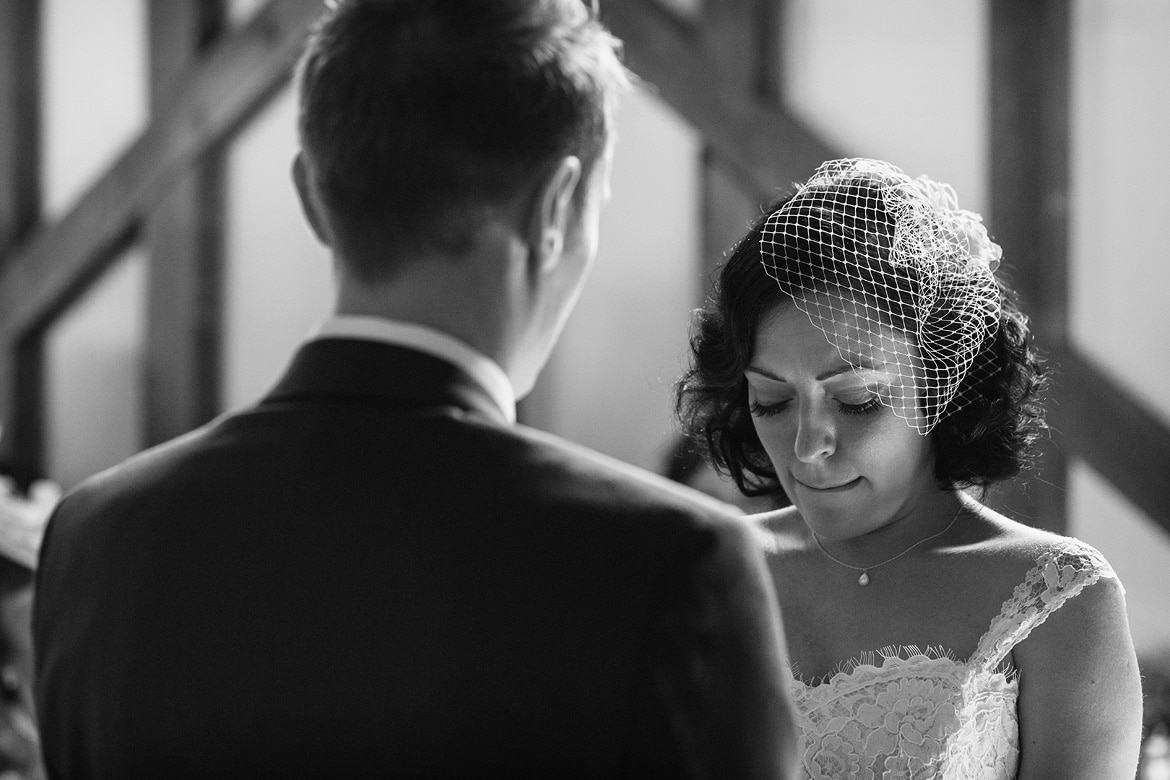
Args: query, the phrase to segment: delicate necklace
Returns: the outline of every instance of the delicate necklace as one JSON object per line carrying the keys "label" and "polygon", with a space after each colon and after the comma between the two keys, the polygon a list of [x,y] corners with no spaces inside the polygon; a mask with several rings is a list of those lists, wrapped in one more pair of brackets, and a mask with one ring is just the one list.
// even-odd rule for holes
{"label": "delicate necklace", "polygon": [[859,567],[844,562],[831,555],[822,545],[815,531],[812,532],[815,543],[822,553],[831,560],[840,565],[852,570],[861,572],[858,582],[859,587],[869,585],[870,579],[868,574],[869,570],[885,565],[905,555],[915,548],[924,543],[945,534],[954,524],[963,510],[962,505],[952,519],[944,529],[932,535],[919,540],[896,555],[882,562],[865,567]]}

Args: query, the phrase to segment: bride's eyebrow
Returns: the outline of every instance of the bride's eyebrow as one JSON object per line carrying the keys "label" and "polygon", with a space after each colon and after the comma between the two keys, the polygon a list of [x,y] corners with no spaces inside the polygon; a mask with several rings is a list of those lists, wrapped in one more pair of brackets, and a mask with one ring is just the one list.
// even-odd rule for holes
{"label": "bride's eyebrow", "polygon": [[787,380],[769,371],[752,365],[748,365],[745,370],[745,373],[753,373],[771,380],[779,382],[787,382]]}
{"label": "bride's eyebrow", "polygon": [[[815,377],[816,381],[823,381],[842,374],[856,370],[870,372],[881,372],[888,367],[888,363],[877,363],[866,358],[861,358],[852,363],[842,363],[838,366],[828,370]],[[745,370],[745,373],[753,373],[775,381],[787,383],[786,379],[765,369],[750,364]]]}

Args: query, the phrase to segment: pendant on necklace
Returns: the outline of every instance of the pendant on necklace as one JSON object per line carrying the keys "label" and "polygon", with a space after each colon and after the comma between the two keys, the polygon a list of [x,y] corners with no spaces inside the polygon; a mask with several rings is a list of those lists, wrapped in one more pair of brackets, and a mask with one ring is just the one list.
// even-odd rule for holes
{"label": "pendant on necklace", "polygon": [[869,584],[870,580],[867,570],[864,570],[858,579],[858,584],[861,586],[865,586]]}

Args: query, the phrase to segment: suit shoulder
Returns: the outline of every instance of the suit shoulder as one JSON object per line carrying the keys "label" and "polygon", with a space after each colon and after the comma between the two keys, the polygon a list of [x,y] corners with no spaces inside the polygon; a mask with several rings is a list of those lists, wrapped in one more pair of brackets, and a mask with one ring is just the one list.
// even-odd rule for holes
{"label": "suit shoulder", "polygon": [[86,478],[67,492],[55,509],[47,533],[60,532],[68,525],[73,533],[80,533],[84,529],[93,530],[108,523],[117,523],[132,516],[132,509],[142,497],[165,493],[171,476],[184,471],[184,465],[190,462],[203,448],[203,442],[212,436],[216,423],[212,422],[201,428],[133,455],[120,463]]}
{"label": "suit shoulder", "polygon": [[220,421],[213,421],[202,427],[134,454],[117,464],[94,474],[81,481],[71,492],[76,493],[91,493],[115,490],[123,486],[148,479],[156,472],[198,451],[204,442],[212,436]]}
{"label": "suit shoulder", "polygon": [[520,426],[514,431],[527,457],[536,467],[561,474],[563,479],[578,483],[582,493],[589,492],[599,497],[607,496],[619,502],[624,500],[634,506],[653,507],[719,520],[737,519],[736,526],[742,525],[742,513],[739,509],[706,494],[662,476],[547,433]]}
{"label": "suit shoulder", "polygon": [[547,433],[520,426],[485,431],[484,450],[499,460],[490,470],[487,485],[502,495],[493,514],[525,515],[537,518],[542,525],[559,529],[556,533],[583,537],[581,544],[606,550],[624,560],[641,560],[640,567],[673,569],[728,555],[738,559],[754,555],[756,547],[747,523],[737,508],[673,481]]}

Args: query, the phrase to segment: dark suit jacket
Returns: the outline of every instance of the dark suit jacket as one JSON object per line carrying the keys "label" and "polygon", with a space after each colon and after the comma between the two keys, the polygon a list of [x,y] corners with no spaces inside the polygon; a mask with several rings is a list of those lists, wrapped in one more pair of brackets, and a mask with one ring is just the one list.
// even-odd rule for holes
{"label": "dark suit jacket", "polygon": [[381,343],[334,339],[304,345],[274,391],[253,408],[223,418],[92,479],[66,497],[51,520],[42,552],[34,623],[38,665],[37,698],[46,761],[53,775],[72,777],[281,776],[766,776],[774,773],[786,728],[775,604],[746,525],[690,491],[533,430],[507,425],[479,387],[450,363]]}

